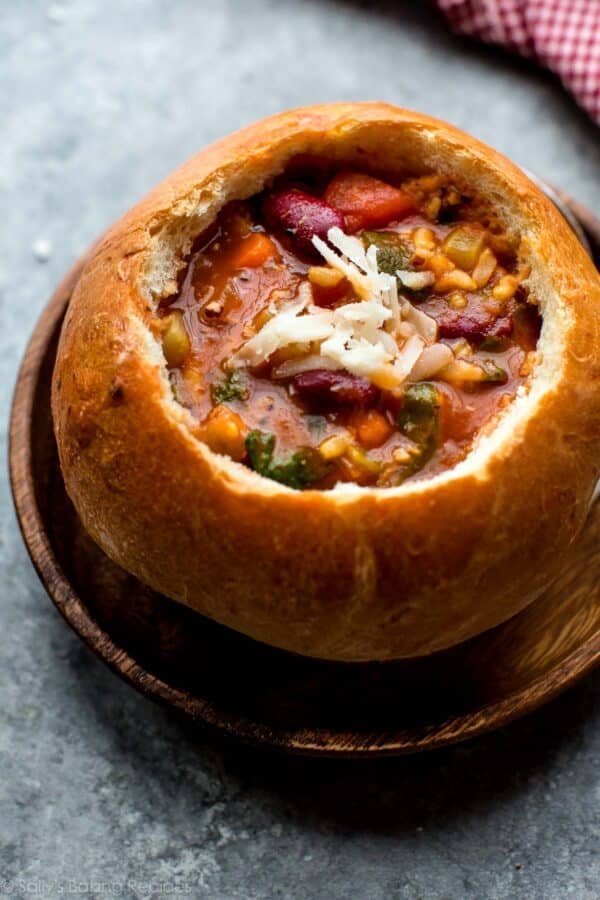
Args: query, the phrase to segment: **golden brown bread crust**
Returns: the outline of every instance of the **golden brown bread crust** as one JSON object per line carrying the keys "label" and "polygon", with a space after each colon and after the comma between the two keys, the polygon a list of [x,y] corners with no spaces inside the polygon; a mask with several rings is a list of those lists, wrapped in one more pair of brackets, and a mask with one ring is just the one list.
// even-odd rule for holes
{"label": "golden brown bread crust", "polygon": [[[67,489],[87,530],[112,559],[157,590],[255,638],[298,653],[338,660],[388,659],[430,653],[470,637],[510,617],[537,596],[557,572],[586,515],[600,464],[600,279],[594,267],[558,213],[520,171],[500,155],[448,125],[387,104],[332,104],[291,111],[255,125],[210,146],[173,174],[109,231],[85,268],[67,311],[53,381],[52,406],[61,464]],[[373,169],[444,170],[481,190],[498,206],[504,225],[518,235],[532,268],[531,285],[543,308],[542,360],[533,378],[530,394],[517,400],[488,439],[451,473],[400,488],[294,492],[212,453],[194,437],[193,419],[171,397],[160,348],[150,331],[156,299],[173,290],[176,269],[191,240],[230,198],[252,195],[297,152],[316,152]]]}

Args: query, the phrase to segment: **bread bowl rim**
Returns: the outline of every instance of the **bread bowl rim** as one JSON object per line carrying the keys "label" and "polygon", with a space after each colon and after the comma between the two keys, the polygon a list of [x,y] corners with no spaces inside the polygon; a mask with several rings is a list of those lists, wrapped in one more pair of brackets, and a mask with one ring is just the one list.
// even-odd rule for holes
{"label": "bread bowl rim", "polygon": [[[516,422],[508,413],[526,407],[531,394],[512,403],[507,412],[486,439],[484,449],[488,450],[484,466],[473,464],[473,451],[464,462],[434,477],[397,488],[368,488],[354,487],[336,491],[296,491],[277,484],[224,457],[215,454],[195,437],[192,431],[194,421],[190,412],[171,399],[162,350],[144,320],[143,300],[138,290],[138,280],[146,277],[140,265],[164,227],[173,219],[197,209],[198,198],[206,187],[208,178],[218,173],[223,187],[222,169],[225,161],[233,169],[255,168],[256,154],[268,157],[269,174],[273,174],[272,147],[279,141],[287,142],[282,159],[287,160],[298,152],[297,146],[291,147],[290,134],[295,135],[294,129],[309,128],[312,136],[328,134],[327,129],[346,128],[346,137],[359,129],[370,135],[378,127],[380,136],[391,128],[397,135],[411,128],[419,135],[428,135],[427,140],[445,141],[454,151],[451,161],[459,168],[458,157],[462,154],[461,163],[475,157],[478,172],[491,170],[497,182],[504,185],[524,222],[530,223],[535,213],[539,231],[549,227],[553,241],[565,241],[568,254],[563,247],[557,254],[561,287],[569,301],[577,288],[573,284],[573,274],[584,279],[590,287],[590,307],[600,309],[600,285],[597,274],[561,216],[539,191],[520,171],[494,151],[443,123],[384,104],[337,104],[295,110],[256,124],[208,148],[171,176],[110,230],[80,279],[63,330],[53,385],[53,408],[57,438],[67,487],[92,535],[115,560],[152,586],[214,618],[269,643],[299,652],[331,659],[379,659],[415,655],[440,649],[497,623],[524,606],[541,591],[543,578],[535,573],[528,573],[527,589],[523,597],[508,599],[509,586],[516,580],[512,573],[507,573],[499,587],[494,587],[498,608],[476,612],[458,599],[456,577],[451,565],[434,566],[430,572],[431,552],[460,552],[464,543],[465,560],[471,552],[467,583],[470,590],[488,570],[496,571],[507,555],[507,545],[499,543],[504,534],[491,536],[487,528],[482,547],[474,549],[475,525],[491,506],[494,516],[506,512],[513,527],[508,540],[508,549],[516,552],[514,530],[529,498],[524,496],[526,489],[518,484],[516,505],[507,505],[506,491],[515,485],[515,478],[506,463],[514,458],[530,463],[531,449],[524,453],[523,446],[533,437],[533,447],[539,450],[540,439],[549,435],[547,424],[538,422],[540,415],[521,415]],[[110,441],[91,448],[90,453],[75,459],[77,433],[68,422],[65,397],[78,396],[79,413],[96,424],[104,413],[99,403],[96,387],[106,388],[105,378],[114,370],[117,359],[114,351],[103,347],[100,362],[111,369],[103,373],[94,373],[87,364],[83,366],[81,393],[77,396],[59,383],[69,366],[68,354],[77,348],[80,355],[89,337],[92,347],[98,347],[98,335],[75,336],[76,328],[88,325],[88,332],[94,324],[90,312],[97,306],[108,309],[111,303],[105,296],[110,287],[119,292],[124,304],[119,314],[126,323],[127,336],[133,340],[129,361],[136,363],[127,370],[131,375],[143,374],[144,402],[151,397],[148,391],[156,389],[151,404],[153,415],[160,416],[160,433],[167,435],[172,449],[181,458],[192,463],[194,495],[204,505],[207,496],[220,505],[215,522],[226,530],[225,539],[239,537],[247,543],[242,549],[249,564],[249,573],[241,573],[235,608],[228,608],[229,600],[215,601],[206,595],[206,573],[212,567],[213,574],[226,575],[227,559],[215,556],[218,548],[212,546],[210,561],[179,560],[187,570],[182,574],[172,569],[164,569],[151,555],[157,541],[155,533],[147,536],[132,533],[130,524],[122,519],[123,510],[110,494],[109,473],[104,466],[102,452],[111,450]],[[592,471],[598,474],[598,462],[591,460],[590,451],[585,441],[591,441],[599,413],[591,404],[596,397],[589,384],[578,399],[579,408],[590,414],[585,425],[591,434],[575,436],[573,465],[568,466],[564,496],[573,502],[573,509],[563,511],[556,508],[557,484],[550,485],[553,504],[546,520],[535,526],[535,534],[548,535],[550,526],[556,527],[550,546],[556,555],[560,544],[570,541],[581,524],[592,494]],[[589,339],[582,340],[582,322],[589,324],[589,310],[575,309],[555,290],[552,297],[557,317],[545,320],[546,338],[559,344],[561,363],[550,387],[543,385],[534,396],[536,413],[543,405],[558,415],[559,420],[573,437],[573,413],[564,402],[558,402],[556,389],[572,376],[581,379],[584,360],[567,352],[566,338],[574,328],[576,333],[575,349],[587,353],[598,347],[600,340],[598,325],[593,320],[593,333]],[[274,611],[258,596],[262,586],[273,586],[275,562],[265,559],[265,539],[251,535],[249,518],[270,511],[274,522],[284,529],[280,551],[290,553],[290,564],[299,574],[299,584],[291,587],[289,579],[284,583],[291,589],[290,610],[298,615],[298,627],[306,627],[305,631],[293,634],[282,621],[281,610]],[[427,532],[430,543],[405,584],[406,596],[397,597],[398,589],[390,569],[389,548],[377,548],[378,535],[389,536],[391,526],[417,514],[417,536]],[[298,559],[298,552],[291,542],[296,538],[312,540],[307,531],[311,520],[323,533],[326,543],[333,541],[333,536],[324,532],[331,526],[333,532],[350,540],[350,548],[335,550],[341,555],[330,563],[317,556],[309,562]],[[359,635],[354,621],[340,623],[338,607],[332,610],[324,592],[330,587],[336,564],[346,579],[341,590],[351,589],[352,613],[360,620],[367,633]],[[455,602],[450,623],[443,623],[448,632],[435,633],[434,622],[441,613],[436,600],[430,609],[426,605],[441,571]],[[165,508],[152,508],[147,496],[140,494],[149,475],[132,473],[125,489],[131,489],[135,503],[150,504],[150,508],[133,510],[136,522],[144,522],[156,512],[157,519],[149,528],[158,528],[157,522],[164,518]],[[457,497],[473,517],[470,535],[457,534],[457,524],[450,519],[457,513],[451,506]],[[415,635],[403,634],[392,605],[398,600],[401,617],[407,615],[406,622],[412,622],[420,603],[425,621],[417,625]],[[321,616],[325,622],[330,615],[337,615],[333,627],[341,631],[330,638],[309,632],[312,623]],[[387,615],[396,631],[390,638],[375,634],[377,615],[383,623]],[[536,470],[533,475],[536,483],[539,505],[543,505],[546,488],[541,481],[545,467],[541,466],[542,474]],[[213,205],[203,221],[195,218],[192,236],[202,231],[202,224],[211,222],[217,211]],[[234,197],[243,197],[233,181],[229,194],[220,198],[219,208]],[[184,524],[201,533],[202,529],[191,513],[184,512]],[[437,527],[436,509],[441,511],[443,528],[451,532],[445,535],[440,528],[431,536],[431,526]],[[550,559],[550,549],[538,548],[537,556],[545,565]],[[257,562],[266,568],[255,584],[250,584]],[[542,260],[550,253],[550,264],[555,250],[544,238]],[[231,549],[227,560],[230,564],[243,566]],[[230,518],[244,512],[247,503],[249,512],[242,523]],[[123,434],[123,426],[116,424],[117,434],[126,444],[130,437]],[[503,495],[496,504],[494,495],[497,487],[502,489]],[[109,428],[119,412],[109,411]],[[250,196],[256,192],[256,180],[244,196]],[[365,521],[364,512],[374,514],[374,521]],[[508,434],[504,441],[502,427],[508,432],[515,429],[517,434]],[[308,585],[306,597],[299,596],[304,584]],[[354,547],[356,560],[351,564],[349,555]],[[561,315],[564,328],[558,329],[557,320]],[[499,561],[495,562],[491,555],[499,551]],[[213,512],[203,505],[203,512],[210,516]],[[423,583],[417,589],[414,583],[418,577]],[[151,467],[153,472],[158,472],[155,459]],[[96,393],[85,385],[86,377]],[[532,429],[533,422],[540,426],[541,430]],[[532,474],[531,466],[525,465],[528,474]],[[535,270],[532,283],[536,291]],[[553,454],[560,459],[560,453],[557,449]],[[248,607],[240,607],[246,598]],[[414,600],[416,607],[411,610],[410,603]],[[81,354],[74,362],[82,363]],[[90,484],[83,484],[81,475]],[[306,513],[306,520],[297,513]],[[258,560],[251,553],[259,553]]]}
{"label": "bread bowl rim", "polygon": [[[472,476],[485,479],[491,458],[512,442],[511,432],[534,415],[540,400],[560,383],[563,366],[558,367],[546,378],[541,377],[548,368],[543,361],[535,366],[534,370],[505,409],[486,425],[475,439],[473,446],[462,460],[450,467],[425,478],[413,479],[394,487],[367,486],[342,481],[326,493],[333,503],[354,504],[364,493],[374,493],[382,499],[427,492],[446,482]],[[402,115],[404,123],[416,123],[432,129],[432,136],[440,129],[465,139],[465,145],[493,155],[495,161],[501,160],[502,174],[534,191],[552,216],[561,218],[559,213],[534,182],[517,166],[480,142],[449,124],[425,115],[378,102],[363,101],[351,104],[332,103],[298,108],[268,118],[236,133],[241,141],[246,132],[285,116],[310,115],[313,110],[326,110],[335,115],[338,110],[382,111]],[[299,491],[260,475],[243,464],[215,452],[202,441],[198,441],[198,451],[213,468],[227,478],[231,489],[239,491],[261,491],[274,495]],[[172,415],[176,408],[183,409],[187,427],[193,427],[194,420],[190,412],[174,397],[165,377],[164,401]],[[542,293],[536,300],[544,320],[537,347],[542,356],[549,341],[547,335],[546,299]],[[203,219],[203,227],[208,227],[216,218],[226,202],[251,196],[232,194]],[[155,300],[154,292],[143,285],[148,270],[146,265],[138,283],[140,294],[150,301]],[[563,331],[556,342],[560,361],[564,361],[565,344]],[[283,163],[273,170],[265,180],[280,174],[295,153],[290,153]],[[523,282],[525,287],[536,287],[536,279],[534,274]],[[524,242],[530,243],[532,237],[528,234]],[[306,494],[313,490],[321,490],[308,488],[302,492]],[[164,360],[163,376],[168,371]],[[185,196],[176,201],[185,203]]]}

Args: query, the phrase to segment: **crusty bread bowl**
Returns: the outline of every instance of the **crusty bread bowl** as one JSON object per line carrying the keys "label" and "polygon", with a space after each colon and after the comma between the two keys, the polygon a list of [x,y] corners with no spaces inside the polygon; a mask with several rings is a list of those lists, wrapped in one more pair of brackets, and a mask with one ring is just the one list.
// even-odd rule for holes
{"label": "crusty bread bowl", "polygon": [[[342,661],[388,660],[427,654],[446,648],[506,620],[538,597],[557,573],[587,514],[600,469],[600,277],[560,214],[523,173],[498,153],[449,125],[383,103],[321,105],[285,113],[251,126],[208,147],[173,174],[109,230],[88,261],[71,300],[63,326],[52,387],[52,408],[64,482],[85,528],[109,557],[153,588],[215,620],[266,643],[304,655]],[[172,397],[161,347],[151,328],[159,302],[177,288],[177,276],[194,241],[229,200],[252,196],[297,153],[315,154],[377,171],[442,172],[488,196],[505,228],[518,239],[543,316],[538,363],[529,383],[462,463],[430,479],[385,489],[342,486],[332,491],[296,491],[269,480],[209,448],[197,438],[192,414]]]}

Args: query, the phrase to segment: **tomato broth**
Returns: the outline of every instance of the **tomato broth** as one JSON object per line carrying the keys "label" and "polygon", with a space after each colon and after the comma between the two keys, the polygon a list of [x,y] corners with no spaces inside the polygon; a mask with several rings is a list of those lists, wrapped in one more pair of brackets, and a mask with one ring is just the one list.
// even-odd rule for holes
{"label": "tomato broth", "polygon": [[181,277],[178,292],[160,306],[160,329],[174,395],[197,418],[198,436],[212,448],[289,487],[328,489],[340,482],[386,487],[437,474],[463,459],[482,430],[489,429],[531,374],[541,323],[536,304],[526,287],[528,270],[519,259],[514,240],[500,230],[486,204],[437,174],[394,180],[315,163],[299,176],[293,170],[249,201],[231,203],[222,210],[213,228],[196,241]]}

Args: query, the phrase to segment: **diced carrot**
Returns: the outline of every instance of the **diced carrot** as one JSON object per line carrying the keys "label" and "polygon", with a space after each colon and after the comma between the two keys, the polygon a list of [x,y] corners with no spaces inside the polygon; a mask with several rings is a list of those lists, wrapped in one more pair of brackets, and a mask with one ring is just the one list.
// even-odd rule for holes
{"label": "diced carrot", "polygon": [[369,175],[350,171],[344,171],[337,174],[328,185],[324,195],[324,200],[343,214],[346,222],[346,230],[352,234],[362,228],[382,227],[393,221],[399,220],[415,210],[415,204],[413,198],[403,191]]}
{"label": "diced carrot", "polygon": [[356,422],[356,432],[358,439],[364,448],[370,449],[377,447],[384,443],[386,439],[391,435],[392,428],[386,417],[381,413],[373,409],[360,414]]}
{"label": "diced carrot", "polygon": [[247,237],[240,242],[239,247],[233,258],[232,263],[235,268],[257,268],[261,266],[276,254],[276,248],[272,240],[265,234],[261,232],[253,232]]}

